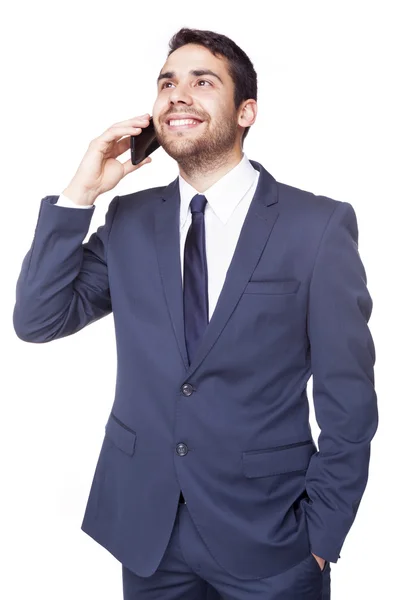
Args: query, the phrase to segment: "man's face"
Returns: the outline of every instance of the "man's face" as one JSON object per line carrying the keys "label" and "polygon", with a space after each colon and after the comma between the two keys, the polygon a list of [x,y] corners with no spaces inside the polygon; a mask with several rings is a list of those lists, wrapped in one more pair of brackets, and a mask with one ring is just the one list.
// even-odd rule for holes
{"label": "man's face", "polygon": [[[157,97],[152,111],[156,134],[161,145],[170,156],[179,162],[186,163],[195,160],[209,162],[232,150],[236,143],[239,147],[241,131],[238,127],[238,113],[234,105],[234,84],[228,72],[225,58],[217,58],[207,48],[193,44],[188,44],[175,51],[169,56],[160,73]],[[185,120],[195,118],[195,123],[189,123]]]}

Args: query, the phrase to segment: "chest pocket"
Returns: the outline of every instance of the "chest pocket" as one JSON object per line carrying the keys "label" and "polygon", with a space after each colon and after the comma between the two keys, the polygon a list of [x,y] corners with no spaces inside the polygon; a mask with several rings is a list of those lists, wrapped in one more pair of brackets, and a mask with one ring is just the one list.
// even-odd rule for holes
{"label": "chest pocket", "polygon": [[296,280],[266,280],[262,281],[249,281],[245,288],[244,293],[247,294],[259,294],[278,295],[295,294],[298,290],[300,286],[300,281]]}
{"label": "chest pocket", "polygon": [[295,308],[299,305],[298,300],[298,292],[301,282],[298,280],[265,280],[261,281],[251,280],[247,284],[242,295],[241,304],[244,311],[254,319],[262,320],[264,317],[269,318],[269,314],[275,317],[279,315],[286,318],[289,325],[289,320],[294,319],[296,313]]}

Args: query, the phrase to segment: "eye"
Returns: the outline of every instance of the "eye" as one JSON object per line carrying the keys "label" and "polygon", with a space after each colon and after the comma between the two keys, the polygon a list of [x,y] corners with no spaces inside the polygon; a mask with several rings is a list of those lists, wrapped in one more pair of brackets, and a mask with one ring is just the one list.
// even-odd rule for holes
{"label": "eye", "polygon": [[[207,84],[210,86],[212,86],[212,83],[206,80],[198,80],[197,83],[198,84],[202,83]],[[164,82],[161,86],[161,89],[165,89],[167,85],[172,84],[172,82],[170,81],[166,81],[168,82]],[[203,87],[207,87],[205,86],[200,86]]]}

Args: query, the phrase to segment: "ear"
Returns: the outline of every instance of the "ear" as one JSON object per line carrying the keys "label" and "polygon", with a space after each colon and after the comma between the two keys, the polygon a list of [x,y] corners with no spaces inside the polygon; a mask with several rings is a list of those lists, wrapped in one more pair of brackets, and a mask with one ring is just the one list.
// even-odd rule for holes
{"label": "ear", "polygon": [[256,119],[257,113],[257,103],[254,99],[249,99],[244,102],[239,112],[238,121],[238,125],[244,128],[249,127],[253,125]]}

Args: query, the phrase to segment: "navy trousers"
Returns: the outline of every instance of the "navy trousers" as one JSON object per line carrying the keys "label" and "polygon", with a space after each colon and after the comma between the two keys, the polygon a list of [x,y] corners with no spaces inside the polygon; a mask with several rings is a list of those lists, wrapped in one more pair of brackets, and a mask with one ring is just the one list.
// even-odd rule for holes
{"label": "navy trousers", "polygon": [[237,579],[221,568],[211,555],[198,532],[191,518],[186,504],[179,504],[176,520],[168,546],[158,569],[152,576],[146,578],[138,576],[122,565],[124,600],[330,600],[330,563],[326,562],[323,571],[311,553],[307,558],[285,572],[263,579],[247,580]]}

